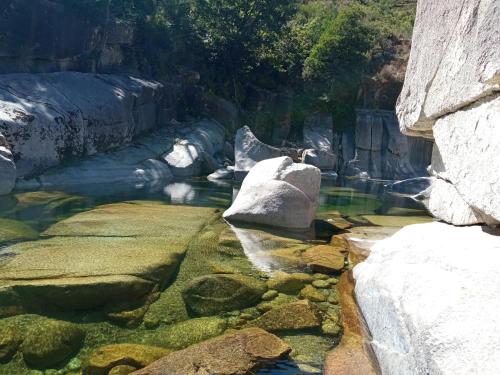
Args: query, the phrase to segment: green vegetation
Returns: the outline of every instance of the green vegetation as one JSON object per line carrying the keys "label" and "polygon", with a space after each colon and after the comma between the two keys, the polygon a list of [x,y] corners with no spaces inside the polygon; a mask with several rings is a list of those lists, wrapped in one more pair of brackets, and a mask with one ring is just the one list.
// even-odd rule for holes
{"label": "green vegetation", "polygon": [[275,92],[293,92],[294,108],[293,120],[300,122],[304,110],[320,109],[332,112],[336,119],[351,120],[362,80],[378,71],[386,61],[391,39],[410,38],[415,12],[415,0],[82,0],[70,0],[77,11],[100,22],[109,22],[109,14],[137,25],[134,60],[139,71],[159,78],[179,73],[191,82],[199,82],[214,93],[241,104],[245,102],[246,88],[249,84]]}

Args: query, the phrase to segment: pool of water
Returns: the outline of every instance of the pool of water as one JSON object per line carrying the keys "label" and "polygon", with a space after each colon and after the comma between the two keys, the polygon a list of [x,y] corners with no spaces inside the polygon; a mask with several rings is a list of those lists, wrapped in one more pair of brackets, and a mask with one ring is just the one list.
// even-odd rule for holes
{"label": "pool of water", "polygon": [[[321,372],[325,354],[337,345],[341,337],[341,329],[325,334],[325,321],[341,328],[340,307],[336,298],[335,275],[316,274],[301,261],[301,254],[310,247],[328,243],[333,233],[330,223],[340,222],[355,226],[400,225],[429,219],[421,204],[402,194],[393,194],[380,182],[323,177],[318,220],[314,230],[298,233],[255,227],[233,227],[222,221],[221,214],[238,192],[238,185],[228,182],[215,183],[200,179],[143,187],[112,185],[84,185],[44,191],[23,191],[0,199],[0,374],[79,374],[87,365],[96,349],[107,345],[121,343],[146,345],[177,350],[227,331],[247,327],[272,308],[295,302],[305,297],[297,290],[276,293],[277,297],[245,303],[234,301],[236,307],[218,309],[189,302],[186,295],[194,279],[201,276],[237,275],[265,286],[279,272],[308,274],[310,279],[303,286],[328,278],[329,285],[315,290],[324,296],[310,302],[321,316],[322,323],[312,328],[281,329],[274,332],[292,347],[291,357],[260,370],[260,374],[305,374]],[[86,333],[79,345],[66,344],[66,351],[55,349],[50,353],[39,353],[28,346],[53,348],[62,335],[72,336],[64,329],[50,329],[52,320],[71,323]],[[165,261],[164,246],[171,252],[168,267],[160,263]],[[74,287],[85,277],[85,287]],[[104,298],[122,298],[107,304]],[[125,279],[108,281],[117,275]],[[125,297],[118,292],[123,286]]]}

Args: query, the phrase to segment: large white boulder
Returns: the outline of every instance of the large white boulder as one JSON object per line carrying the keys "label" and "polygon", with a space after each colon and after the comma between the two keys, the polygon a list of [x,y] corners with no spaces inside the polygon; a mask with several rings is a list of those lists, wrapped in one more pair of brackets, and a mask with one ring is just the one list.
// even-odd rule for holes
{"label": "large white boulder", "polygon": [[402,130],[408,134],[432,137],[432,127],[436,119],[469,105],[500,90],[500,34],[498,26],[500,22],[500,3],[496,0],[451,0],[447,1],[419,0],[413,36],[412,49],[407,71],[405,83],[397,106],[397,110]]}
{"label": "large white boulder", "polygon": [[356,266],[354,270],[356,298],[373,338],[372,344],[383,374],[390,375],[420,374],[449,375],[473,374],[490,375],[498,374],[500,369],[500,268],[500,235],[481,227],[456,227],[442,223],[434,223],[407,226],[392,237],[375,244],[366,262]]}
{"label": "large white boulder", "polygon": [[439,218],[457,225],[478,224],[500,224],[500,125],[500,33],[500,3],[496,0],[455,0],[445,1],[419,0],[411,54],[404,87],[397,106],[401,129],[405,133],[434,139],[435,143],[431,171],[434,176],[452,185],[456,190],[449,189],[458,205],[450,204],[452,197],[443,195],[445,185],[441,184],[431,191],[432,212]]}
{"label": "large white boulder", "polygon": [[257,139],[248,126],[244,126],[237,131],[235,139],[234,152],[235,150],[235,177],[240,180],[249,172],[251,168],[259,162],[263,160],[279,157],[281,154],[281,150],[266,144]]}
{"label": "large white boulder", "polygon": [[224,214],[224,218],[230,221],[246,222],[295,229],[305,229],[310,227],[315,217],[315,213],[318,205],[321,180],[321,174],[319,169],[313,166],[295,163],[290,157],[280,157],[259,162],[252,168],[245,179],[237,196],[232,205]]}
{"label": "large white boulder", "polygon": [[4,136],[0,132],[0,195],[5,195],[10,193],[15,186],[16,176],[16,166],[13,160],[13,156],[8,144]]}

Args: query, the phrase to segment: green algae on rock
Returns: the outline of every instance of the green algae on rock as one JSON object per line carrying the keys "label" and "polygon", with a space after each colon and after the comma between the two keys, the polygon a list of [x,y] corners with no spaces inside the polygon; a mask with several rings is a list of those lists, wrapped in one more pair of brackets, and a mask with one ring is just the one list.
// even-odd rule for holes
{"label": "green algae on rock", "polygon": [[25,241],[29,240],[33,240],[37,239],[39,235],[38,232],[22,222],[16,220],[4,219],[0,218],[0,245],[13,242]]}
{"label": "green algae on rock", "polygon": [[23,339],[18,329],[12,325],[0,325],[0,363],[8,362],[14,355],[17,351]]}
{"label": "green algae on rock", "polygon": [[136,375],[182,374],[186,375],[209,374],[229,375],[236,374],[250,374],[267,365],[286,356],[291,350],[289,346],[280,339],[272,334],[257,328],[252,328],[226,334],[191,346],[183,350],[175,352],[138,371]]}
{"label": "green algae on rock", "polygon": [[304,300],[302,301],[294,302],[278,306],[265,313],[260,317],[248,323],[247,327],[258,327],[268,331],[291,330],[314,328],[321,326],[321,319],[318,311],[309,301]]}
{"label": "green algae on rock", "polygon": [[206,221],[215,214],[214,208],[182,207],[143,202],[131,202],[102,206],[59,222],[47,230],[44,235],[53,237],[33,242],[20,243],[6,249],[11,256],[0,267],[0,316],[49,309],[67,309],[71,310],[95,308],[108,303],[141,299],[162,287],[171,279],[184,255],[188,243],[200,230]]}
{"label": "green algae on rock", "polygon": [[[172,351],[162,348],[136,344],[112,344],[96,349],[91,355],[84,369],[83,374],[88,375],[107,375],[115,368],[125,366],[132,368],[135,370],[142,368],[159,359],[169,354]],[[120,373],[117,369],[114,373]],[[119,371],[124,371],[124,368]]]}
{"label": "green algae on rock", "polygon": [[373,225],[381,226],[386,227],[403,227],[408,225],[428,223],[436,220],[429,216],[398,216],[376,215],[364,215],[363,218]]}
{"label": "green algae on rock", "polygon": [[267,282],[269,289],[273,289],[279,292],[289,294],[297,294],[305,285],[310,283],[313,281],[313,277],[311,275],[303,273],[293,273],[291,274],[283,272],[275,272]]}
{"label": "green algae on rock", "polygon": [[27,330],[26,335],[20,349],[27,364],[33,367],[40,368],[48,367],[59,364],[70,358],[71,355],[78,351],[83,344],[85,336],[85,331],[75,324],[61,321],[46,319],[41,319],[37,324],[32,326]]}
{"label": "green algae on rock", "polygon": [[153,342],[160,346],[175,350],[183,349],[189,346],[222,334],[225,330],[227,326],[226,320],[218,317],[204,317],[200,318],[190,319],[159,330],[155,332]]}
{"label": "green algae on rock", "polygon": [[327,300],[326,296],[319,291],[313,286],[311,285],[306,285],[300,292],[300,297],[308,300],[312,302],[323,302]]}
{"label": "green algae on rock", "polygon": [[266,284],[255,278],[242,275],[230,274],[219,274],[202,276],[194,279],[187,285],[183,292],[183,298],[189,309],[199,316],[213,315],[220,312],[237,310],[255,305],[267,290]]}

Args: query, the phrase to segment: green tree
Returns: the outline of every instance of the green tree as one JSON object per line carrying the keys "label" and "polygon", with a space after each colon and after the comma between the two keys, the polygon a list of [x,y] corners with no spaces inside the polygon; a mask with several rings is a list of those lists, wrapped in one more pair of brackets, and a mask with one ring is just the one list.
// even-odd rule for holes
{"label": "green tree", "polygon": [[265,60],[265,51],[279,39],[287,22],[291,17],[295,8],[294,1],[286,0],[193,0],[192,14],[198,37],[203,43],[205,52],[204,59],[208,62],[206,69],[211,79],[228,94],[238,101],[238,87]]}

